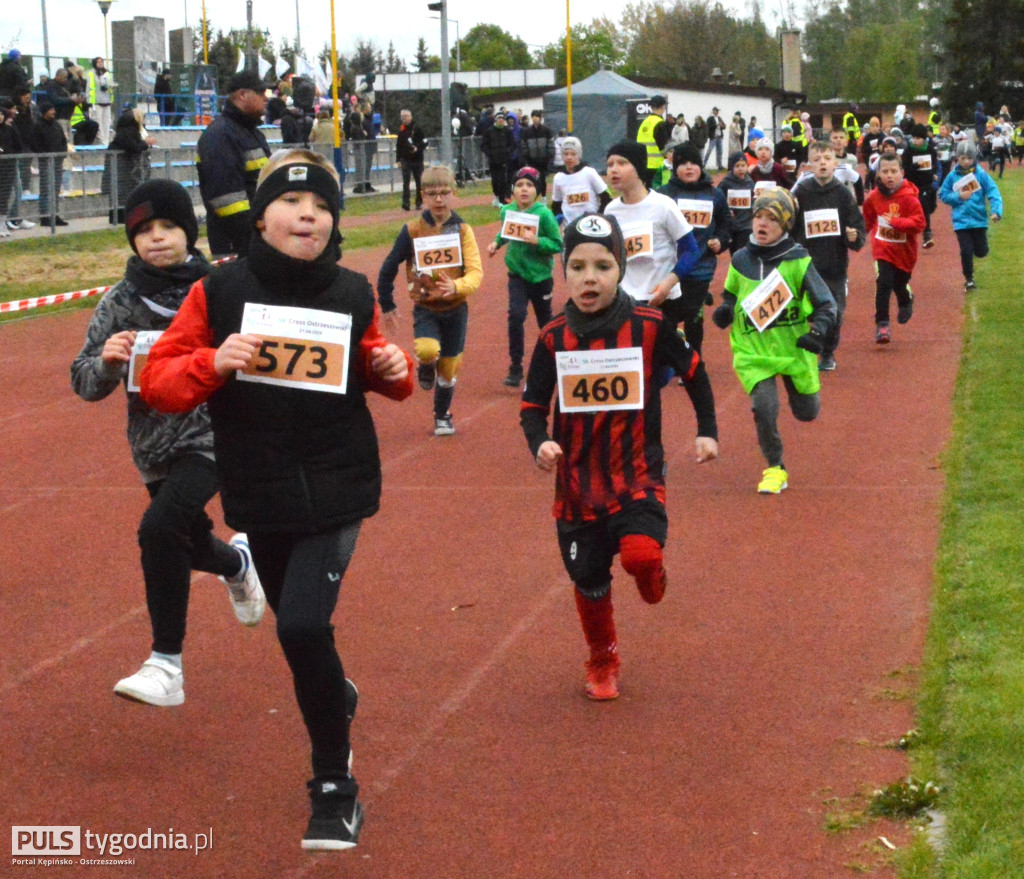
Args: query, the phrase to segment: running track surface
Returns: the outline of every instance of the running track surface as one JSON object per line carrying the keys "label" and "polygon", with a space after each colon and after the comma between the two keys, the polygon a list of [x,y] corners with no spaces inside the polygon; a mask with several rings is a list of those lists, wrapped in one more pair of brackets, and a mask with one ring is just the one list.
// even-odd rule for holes
{"label": "running track surface", "polygon": [[[594,704],[582,697],[584,646],[551,520],[552,479],[534,468],[518,425],[518,395],[505,388],[505,273],[499,257],[485,262],[486,284],[472,301],[467,353],[453,408],[458,435],[434,439],[428,393],[399,404],[375,399],[386,488],[380,513],[365,524],[335,619],[342,660],[362,693],[352,736],[367,821],[357,850],[307,855],[298,846],[308,816],[306,739],[269,615],[255,631],[238,626],[218,580],[195,575],[185,653],[187,702],[177,709],[155,709],[117,699],[111,687],[149,654],[149,631],[134,535],[146,498],[125,443],[123,394],[90,406],[72,395],[67,369],[83,340],[89,309],[0,325],[0,443],[5,457],[0,496],[0,592],[3,608],[0,810],[6,825],[76,825],[96,833],[213,833],[208,852],[129,850],[134,866],[88,867],[87,876],[298,877],[338,876],[383,879],[599,877],[819,879],[851,875],[850,864],[878,865],[876,876],[889,876],[878,837],[905,845],[908,831],[884,821],[840,835],[823,830],[827,810],[908,773],[906,756],[888,745],[913,726],[911,693],[923,645],[943,483],[939,458],[948,434],[964,300],[948,213],[941,205],[935,218],[937,247],[922,254],[913,282],[918,311],[887,348],[873,343],[873,274],[868,253],[854,255],[850,299],[837,371],[823,376],[823,414],[809,426],[781,416],[791,488],[776,498],[754,491],[762,468],[747,399],[732,372],[726,337],[708,321],[705,353],[717,398],[722,457],[700,468],[693,463],[694,419],[685,393],[665,389],[669,504],[668,593],[661,606],[645,606],[621,570],[614,584],[623,668],[622,695],[615,703]],[[384,251],[346,255],[345,263],[375,279]],[[411,351],[410,308],[403,306],[401,344]],[[46,876],[81,875],[74,867],[48,867]],[[482,249],[496,228],[477,229]],[[0,875],[24,875],[8,860]],[[720,294],[725,259],[712,290]]]}

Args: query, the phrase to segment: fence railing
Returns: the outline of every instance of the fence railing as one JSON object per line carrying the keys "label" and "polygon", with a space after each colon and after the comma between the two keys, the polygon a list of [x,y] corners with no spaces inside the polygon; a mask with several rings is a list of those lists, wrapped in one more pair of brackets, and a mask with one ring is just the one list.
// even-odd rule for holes
{"label": "fence railing", "polygon": [[[104,217],[113,225],[121,221],[120,214],[128,194],[142,180],[159,177],[177,180],[190,193],[194,204],[201,204],[194,142],[171,148],[154,147],[137,157],[101,147],[77,147],[74,152],[22,155],[0,154],[0,218],[20,218],[55,226],[58,216],[64,220]],[[396,158],[394,137],[365,141],[346,141],[342,143],[342,163],[345,172],[344,189],[346,195],[362,193],[370,186],[374,192],[400,192],[402,187],[401,167]],[[460,183],[487,175],[487,164],[476,138],[464,138],[453,141],[455,171]],[[439,162],[439,139],[430,139],[424,159],[427,165]],[[311,148],[333,162],[333,145],[313,144]],[[268,130],[268,141],[272,150],[286,146]]]}

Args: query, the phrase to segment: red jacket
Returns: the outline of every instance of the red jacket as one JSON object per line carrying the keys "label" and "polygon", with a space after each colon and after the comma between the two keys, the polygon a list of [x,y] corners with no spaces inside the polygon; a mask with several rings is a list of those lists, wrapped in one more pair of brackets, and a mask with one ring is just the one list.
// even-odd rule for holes
{"label": "red jacket", "polygon": [[[168,330],[164,332],[146,363],[143,396],[158,411],[173,413],[189,411],[207,400],[226,380],[213,369],[216,350],[207,320],[206,293],[203,280],[193,286]],[[359,341],[359,380],[364,388],[395,400],[401,400],[411,395],[413,366],[411,358],[406,354],[409,374],[404,381],[389,383],[378,377],[372,368],[373,350],[388,343],[378,328],[379,308],[375,308],[373,324]]]}
{"label": "red jacket", "polygon": [[[899,189],[890,196],[877,187],[865,199],[863,210],[867,234],[871,241],[873,259],[886,261],[908,274],[912,272],[918,257],[918,236],[926,227],[926,219],[918,197],[919,191],[913,183],[905,179]],[[887,233],[885,228],[879,237],[879,217],[886,219],[891,231]],[[892,240],[903,237],[904,241]]]}

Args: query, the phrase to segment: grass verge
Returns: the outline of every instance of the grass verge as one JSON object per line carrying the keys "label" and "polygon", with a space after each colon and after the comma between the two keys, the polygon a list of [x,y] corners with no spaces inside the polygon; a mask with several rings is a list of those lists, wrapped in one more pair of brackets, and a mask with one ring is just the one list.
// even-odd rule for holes
{"label": "grass verge", "polygon": [[[0,301],[30,299],[116,283],[123,275],[125,262],[131,253],[122,227],[93,231],[32,238],[4,242],[0,264]],[[391,246],[404,219],[346,224],[346,218],[360,219],[400,207],[400,194],[383,194],[367,198],[348,198],[341,223],[347,251]],[[475,228],[498,221],[498,211],[490,206],[468,205],[456,208],[460,215]],[[90,298],[63,305],[0,316],[0,322],[67,308],[95,307],[96,298]],[[460,191],[465,195],[478,195],[484,192],[484,184],[477,183]],[[207,241],[200,239],[200,248],[208,253]]]}
{"label": "grass verge", "polygon": [[918,711],[920,732],[910,750],[912,771],[918,777],[939,779],[943,792],[938,805],[946,820],[940,856],[921,838],[900,858],[902,879],[953,877],[960,879],[1002,879],[1024,876],[1024,771],[1020,757],[1024,750],[1024,476],[1020,443],[1024,435],[1024,374],[1019,363],[1024,346],[1024,303],[1019,280],[1024,274],[1019,215],[1024,174],[1015,170],[999,182],[1009,218],[990,229],[991,256],[977,264],[978,290],[967,298],[963,352],[956,387],[952,441],[944,454],[947,483],[932,609]]}

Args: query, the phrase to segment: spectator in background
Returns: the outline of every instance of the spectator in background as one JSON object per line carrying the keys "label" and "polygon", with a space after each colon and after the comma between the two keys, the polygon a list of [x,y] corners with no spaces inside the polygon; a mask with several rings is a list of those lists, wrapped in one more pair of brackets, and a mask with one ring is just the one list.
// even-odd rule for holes
{"label": "spectator in background", "polygon": [[426,147],[426,140],[421,130],[415,122],[411,110],[403,109],[399,112],[401,121],[396,141],[396,157],[401,166],[402,178],[402,208],[406,211],[411,210],[411,182],[415,183],[415,210],[421,210],[423,203],[421,185]]}
{"label": "spectator in background", "polygon": [[101,144],[106,145],[110,139],[111,131],[111,103],[115,84],[105,67],[105,60],[101,57],[92,58],[92,65],[86,76],[87,96],[90,117],[98,126],[96,140]]}
{"label": "spectator in background", "polygon": [[554,163],[555,153],[554,139],[550,130],[542,121],[542,113],[539,109],[531,112],[531,120],[530,125],[521,131],[521,159],[527,164],[537,169],[539,175],[538,184],[538,195],[542,202],[546,196],[546,176],[549,172],[550,166]]}
{"label": "spectator in background", "polygon": [[706,150],[704,154],[704,164],[706,168],[712,151],[716,153],[716,170],[721,170],[723,166],[723,144],[724,136],[727,126],[720,114],[719,108],[714,107],[712,113],[707,120],[707,134],[708,140]]}
{"label": "spectator in background", "polygon": [[176,100],[170,77],[171,73],[170,68],[164,68],[156,78],[154,89],[154,94],[157,103],[160,122],[162,126],[175,126],[180,124],[180,118],[177,114]]}
{"label": "spectator in background", "polygon": [[703,150],[708,141],[708,130],[707,125],[702,116],[698,115],[695,118],[694,123],[690,128],[690,141],[696,146],[698,150]]}
{"label": "spectator in background", "polygon": [[[58,121],[55,107],[50,101],[44,101],[39,104],[40,119],[33,129],[31,148],[39,157],[39,200],[40,220],[43,225],[66,226],[69,224],[59,214],[59,202],[61,185],[60,170],[68,148],[68,140],[63,128]],[[51,203],[50,194],[52,186],[56,201]]]}
{"label": "spectator in background", "polygon": [[270,150],[264,135],[259,129],[267,101],[264,83],[252,70],[233,74],[227,86],[228,98],[223,111],[207,127],[200,137],[197,146],[197,163],[200,191],[207,213],[207,232],[211,253],[217,256],[233,253],[243,256],[247,254],[251,235],[250,206],[259,173],[269,157]]}
{"label": "spectator in background", "polygon": [[13,230],[25,230],[33,228],[37,224],[21,216],[21,204],[25,192],[31,192],[32,180],[32,151],[33,129],[39,118],[39,112],[32,100],[30,88],[28,84],[16,87],[14,102],[15,115],[13,123],[20,136],[23,156],[17,160],[18,172],[15,177],[12,198],[12,205],[8,214],[7,227]]}
{"label": "spectator in background", "polygon": [[[148,151],[155,143],[155,139],[146,132],[143,127],[144,113],[142,108],[128,108],[120,115],[115,125],[115,133],[109,144],[101,188],[102,194],[113,198],[110,214],[110,224],[125,224],[124,207],[130,194],[151,175]],[[114,178],[116,170],[116,188]]]}
{"label": "spectator in background", "polygon": [[26,87],[30,85],[27,73],[20,63],[20,51],[13,47],[8,53],[6,58],[0,64],[0,97],[6,97],[16,99],[15,91],[20,87]]}
{"label": "spectator in background", "polygon": [[495,207],[509,203],[511,196],[511,166],[514,138],[503,113],[499,112],[494,115],[494,124],[487,128],[481,137],[481,149],[488,161]]}
{"label": "spectator in background", "polygon": [[728,153],[731,154],[743,149],[746,124],[742,116],[740,111],[736,111],[729,126],[729,140]]}
{"label": "spectator in background", "polygon": [[82,102],[82,96],[78,93],[73,93],[69,87],[69,74],[67,68],[60,68],[56,73],[54,77],[47,82],[46,89],[46,98],[55,110],[55,119],[63,130],[66,139],[70,141],[71,135],[71,117]]}

